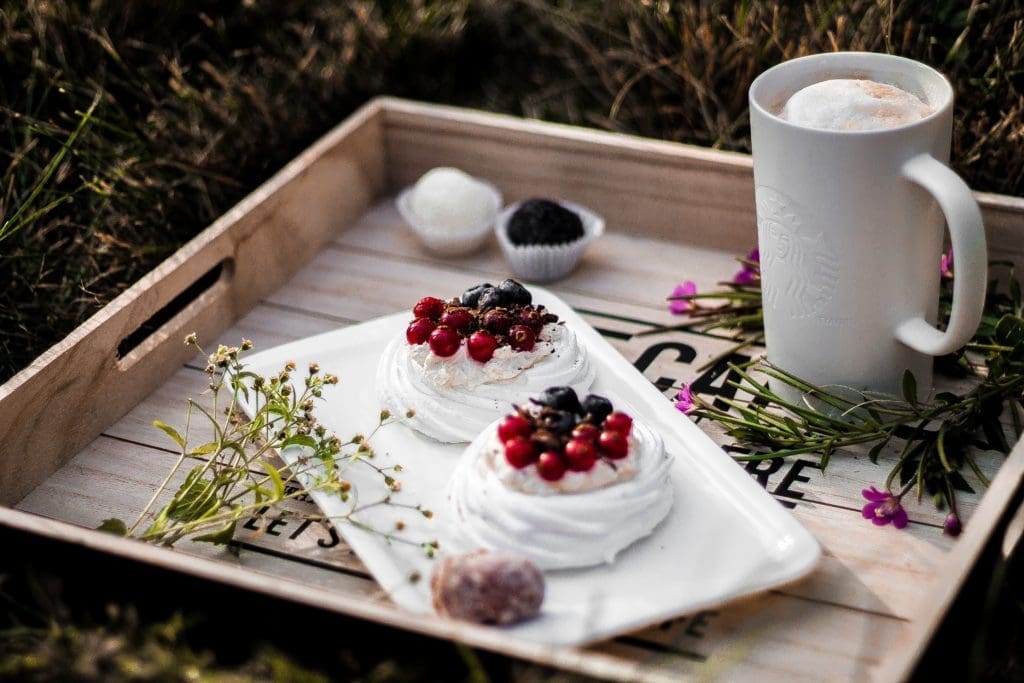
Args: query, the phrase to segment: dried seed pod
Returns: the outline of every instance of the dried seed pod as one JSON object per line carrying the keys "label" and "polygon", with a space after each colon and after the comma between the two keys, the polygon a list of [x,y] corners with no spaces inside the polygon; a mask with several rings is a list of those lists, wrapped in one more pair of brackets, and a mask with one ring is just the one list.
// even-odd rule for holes
{"label": "dried seed pod", "polygon": [[544,597],[544,578],[540,571],[525,557],[510,552],[491,552],[482,550],[473,553],[446,557],[440,561],[431,578],[431,588],[434,608],[441,615],[481,623],[507,625],[531,618],[538,614]]}

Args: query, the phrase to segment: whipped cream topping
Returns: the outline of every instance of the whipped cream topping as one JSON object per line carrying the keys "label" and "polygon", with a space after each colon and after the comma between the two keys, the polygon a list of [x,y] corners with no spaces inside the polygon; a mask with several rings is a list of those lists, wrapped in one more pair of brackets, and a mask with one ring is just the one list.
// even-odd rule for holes
{"label": "whipped cream topping", "polygon": [[[631,465],[621,467],[622,474],[607,480],[608,464],[599,462],[587,473],[566,473],[564,479],[552,485],[537,477],[532,481],[526,467],[523,471],[520,490],[506,484],[507,474],[494,457],[496,423],[467,447],[449,482],[448,503],[459,542],[467,547],[513,551],[525,555],[541,569],[564,569],[612,562],[619,552],[652,532],[667,514],[673,504],[673,489],[670,476],[671,456],[665,452],[661,437],[644,424],[634,420],[630,444],[631,455],[615,464],[632,460]],[[595,489],[580,483],[589,476],[605,482]]]}
{"label": "whipped cream topping", "polygon": [[575,334],[563,324],[549,323],[543,327],[533,351],[519,352],[507,347],[498,348],[489,362],[481,363],[469,357],[464,343],[453,356],[443,358],[431,353],[427,344],[410,345],[403,336],[397,337],[386,347],[378,365],[376,387],[380,404],[398,416],[412,409],[416,414],[406,422],[409,426],[438,441],[452,443],[471,441],[490,423],[512,410],[512,403],[539,393],[549,386],[572,386],[578,393],[585,393],[593,382],[595,373],[585,347],[579,344]]}

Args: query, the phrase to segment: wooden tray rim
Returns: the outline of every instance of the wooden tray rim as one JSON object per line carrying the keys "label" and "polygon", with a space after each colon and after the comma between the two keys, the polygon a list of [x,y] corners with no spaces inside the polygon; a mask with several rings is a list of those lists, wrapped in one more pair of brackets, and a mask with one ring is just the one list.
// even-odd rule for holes
{"label": "wooden tray rim", "polygon": [[[146,295],[155,285],[181,269],[240,220],[268,201],[282,188],[346,138],[372,124],[387,128],[390,115],[419,118],[436,125],[461,126],[470,124],[497,131],[517,131],[556,144],[574,142],[646,157],[653,155],[673,163],[707,163],[727,171],[747,173],[753,164],[747,155],[484,112],[378,96],[359,108],[167,259],[0,387],[0,411],[52,363],[90,341],[96,330],[127,309],[146,312],[158,309],[163,302]],[[504,637],[501,630],[404,612],[389,604],[345,594],[313,593],[304,584],[202,558],[46,518],[0,505],[0,524],[40,536],[225,583],[440,638],[452,639],[537,662],[585,669],[613,676],[636,674],[632,667],[584,650],[540,646]],[[917,624],[877,669],[883,679],[907,679],[1002,515],[1024,476],[1024,440],[1020,441],[1001,468],[964,533],[946,559],[941,591],[913,623]],[[1024,198],[976,192],[982,211],[1010,215],[1024,226]],[[150,383],[153,389],[166,379],[162,377]],[[596,658],[604,660],[595,668]]]}

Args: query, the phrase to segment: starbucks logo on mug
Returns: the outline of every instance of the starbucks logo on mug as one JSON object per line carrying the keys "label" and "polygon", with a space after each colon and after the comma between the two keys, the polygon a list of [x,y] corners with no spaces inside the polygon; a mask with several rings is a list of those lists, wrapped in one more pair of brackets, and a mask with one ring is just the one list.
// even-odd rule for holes
{"label": "starbucks logo on mug", "polygon": [[809,213],[796,202],[775,189],[758,185],[755,190],[761,262],[763,271],[762,290],[764,305],[774,310],[786,309],[793,318],[820,318],[835,295],[839,279],[839,260],[823,232],[806,221]]}

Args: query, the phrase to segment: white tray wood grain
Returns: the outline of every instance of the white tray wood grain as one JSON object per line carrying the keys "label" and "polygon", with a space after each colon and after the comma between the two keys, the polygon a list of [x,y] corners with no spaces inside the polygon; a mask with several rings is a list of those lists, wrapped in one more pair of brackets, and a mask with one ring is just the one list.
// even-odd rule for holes
{"label": "white tray wood grain", "polygon": [[[982,464],[993,485],[964,499],[965,533],[956,542],[940,534],[943,515],[926,503],[909,505],[912,523],[906,530],[876,529],[861,518],[860,488],[880,482],[887,471],[856,452],[835,458],[824,475],[807,458],[754,474],[821,543],[825,557],[808,579],[720,609],[707,611],[585,648],[555,648],[511,640],[500,631],[404,612],[393,605],[350,550],[324,527],[264,522],[244,530],[241,558],[194,543],[169,551],[92,530],[105,517],[134,518],[174,460],[167,439],[149,425],[154,418],[181,422],[185,397],[197,395],[205,386],[201,365],[179,341],[192,330],[211,342],[252,338],[261,349],[401,310],[428,283],[431,291],[456,292],[479,280],[504,277],[508,271],[495,243],[474,256],[440,260],[423,251],[404,227],[388,198],[433,166],[449,164],[492,180],[510,202],[534,195],[559,196],[590,206],[607,217],[608,231],[572,275],[550,286],[658,386],[694,380],[700,364],[726,347],[722,339],[690,333],[636,334],[672,320],[662,299],[680,279],[692,279],[705,289],[735,272],[735,260],[756,242],[750,158],[745,156],[392,99],[377,99],[358,111],[168,260],[0,389],[0,524],[336,611],[598,676],[647,680],[751,679],[893,680],[908,676],[976,558],[1003,518],[1024,474],[1024,448],[1018,444],[1010,458],[985,457]],[[993,256],[1024,266],[1024,200],[979,194]],[[114,351],[136,328],[220,262],[224,264],[218,281],[121,359]],[[702,425],[721,444],[729,441],[711,425]]]}

